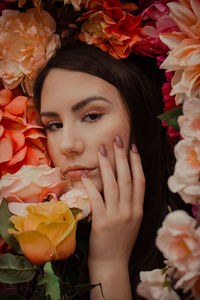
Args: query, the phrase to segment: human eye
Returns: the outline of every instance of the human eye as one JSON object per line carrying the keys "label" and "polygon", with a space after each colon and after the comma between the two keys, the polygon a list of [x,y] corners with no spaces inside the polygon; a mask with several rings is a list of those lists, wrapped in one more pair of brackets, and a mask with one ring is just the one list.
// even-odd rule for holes
{"label": "human eye", "polygon": [[86,114],[85,114],[82,119],[82,122],[86,121],[87,122],[95,122],[101,118],[103,114],[98,112],[90,112]]}
{"label": "human eye", "polygon": [[44,128],[48,131],[55,131],[63,127],[62,123],[58,122],[50,122],[46,124],[44,124]]}

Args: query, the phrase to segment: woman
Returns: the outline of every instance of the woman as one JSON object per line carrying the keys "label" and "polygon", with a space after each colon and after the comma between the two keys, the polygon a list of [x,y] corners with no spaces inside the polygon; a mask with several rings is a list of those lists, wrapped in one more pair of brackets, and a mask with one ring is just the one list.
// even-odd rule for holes
{"label": "woman", "polygon": [[[162,266],[162,258],[155,246],[156,233],[168,211],[169,193],[167,189],[168,168],[166,134],[160,122],[156,117],[162,110],[161,80],[154,63],[143,57],[131,57],[126,60],[120,61],[94,47],[78,43],[69,48],[59,50],[40,73],[36,80],[34,92],[37,106],[40,111],[42,121],[46,130],[49,153],[55,166],[59,166],[64,176],[71,179],[73,187],[85,187],[91,201],[93,217],[89,245],[88,265],[91,284],[101,282],[105,299],[140,299],[136,294],[136,288],[141,270],[148,270]],[[100,289],[96,288],[91,291],[91,299],[103,299]]]}

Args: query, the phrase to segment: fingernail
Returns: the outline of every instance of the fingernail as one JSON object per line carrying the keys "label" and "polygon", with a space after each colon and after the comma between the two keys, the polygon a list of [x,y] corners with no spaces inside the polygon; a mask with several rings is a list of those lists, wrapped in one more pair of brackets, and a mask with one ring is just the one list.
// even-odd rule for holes
{"label": "fingernail", "polygon": [[132,151],[137,154],[138,154],[138,150],[135,144],[132,144],[131,147]]}
{"label": "fingernail", "polygon": [[103,145],[104,144],[100,145],[100,149],[99,147],[101,155],[105,157],[107,156],[107,152],[105,146]]}
{"label": "fingernail", "polygon": [[120,136],[115,136],[115,140],[116,144],[119,148],[123,148],[123,142]]}
{"label": "fingernail", "polygon": [[87,178],[88,176],[87,172],[85,170],[81,170],[82,177]]}

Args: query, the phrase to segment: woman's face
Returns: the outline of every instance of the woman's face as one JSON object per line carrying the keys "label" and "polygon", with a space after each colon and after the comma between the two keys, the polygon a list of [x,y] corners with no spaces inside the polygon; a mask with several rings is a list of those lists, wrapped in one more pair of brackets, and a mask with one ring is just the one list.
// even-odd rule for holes
{"label": "woman's face", "polygon": [[106,81],[98,77],[82,72],[57,69],[52,69],[45,79],[41,95],[41,119],[46,129],[48,150],[54,165],[60,167],[61,172],[66,178],[70,178],[74,187],[79,187],[81,184],[81,170],[84,169],[99,191],[102,192],[102,183],[97,155],[100,145],[105,145],[108,157],[112,166],[114,173],[116,172],[113,145],[116,135],[120,135],[123,141],[127,154],[129,149],[130,129],[130,122],[128,114],[123,105],[121,97],[117,89],[112,85]]}

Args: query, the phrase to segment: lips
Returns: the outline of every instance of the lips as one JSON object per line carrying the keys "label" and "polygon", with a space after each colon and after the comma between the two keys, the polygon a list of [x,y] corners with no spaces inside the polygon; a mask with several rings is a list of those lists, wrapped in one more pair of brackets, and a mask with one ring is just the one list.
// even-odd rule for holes
{"label": "lips", "polygon": [[69,177],[73,178],[77,177],[81,177],[83,174],[83,172],[87,174],[87,175],[93,170],[94,170],[93,168],[89,168],[81,166],[70,166],[72,167],[68,167],[67,170],[66,175]]}

